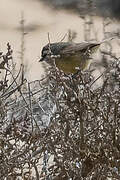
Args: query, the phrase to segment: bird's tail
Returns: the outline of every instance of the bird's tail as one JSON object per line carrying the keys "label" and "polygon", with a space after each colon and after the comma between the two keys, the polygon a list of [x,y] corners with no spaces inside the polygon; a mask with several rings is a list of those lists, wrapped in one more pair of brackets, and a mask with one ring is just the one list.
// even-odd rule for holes
{"label": "bird's tail", "polygon": [[115,35],[114,37],[106,38],[108,39],[103,39],[100,43],[100,44],[111,41],[112,40],[116,38]]}

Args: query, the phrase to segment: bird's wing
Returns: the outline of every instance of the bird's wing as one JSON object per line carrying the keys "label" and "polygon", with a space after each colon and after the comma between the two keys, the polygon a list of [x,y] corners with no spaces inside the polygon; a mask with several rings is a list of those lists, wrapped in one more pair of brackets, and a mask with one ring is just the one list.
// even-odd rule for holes
{"label": "bird's wing", "polygon": [[64,48],[62,50],[60,54],[62,55],[66,54],[65,55],[69,54],[67,55],[71,55],[77,52],[85,52],[89,46],[91,44],[86,42],[85,42],[83,43],[75,43],[71,44]]}

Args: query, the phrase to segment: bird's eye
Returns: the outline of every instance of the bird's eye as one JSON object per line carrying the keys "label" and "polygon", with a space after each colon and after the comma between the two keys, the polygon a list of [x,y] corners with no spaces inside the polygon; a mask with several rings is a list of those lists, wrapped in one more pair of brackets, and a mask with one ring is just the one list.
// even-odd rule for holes
{"label": "bird's eye", "polygon": [[48,51],[47,50],[43,50],[45,51],[42,51],[42,57],[44,57],[48,55]]}

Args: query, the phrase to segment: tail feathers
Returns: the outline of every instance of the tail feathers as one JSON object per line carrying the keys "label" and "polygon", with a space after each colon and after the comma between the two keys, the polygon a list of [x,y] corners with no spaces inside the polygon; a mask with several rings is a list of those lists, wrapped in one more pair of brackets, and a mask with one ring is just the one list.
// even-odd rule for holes
{"label": "tail feathers", "polygon": [[105,39],[104,40],[100,42],[100,44],[111,41],[112,40],[116,38],[115,36],[113,37],[112,37]]}

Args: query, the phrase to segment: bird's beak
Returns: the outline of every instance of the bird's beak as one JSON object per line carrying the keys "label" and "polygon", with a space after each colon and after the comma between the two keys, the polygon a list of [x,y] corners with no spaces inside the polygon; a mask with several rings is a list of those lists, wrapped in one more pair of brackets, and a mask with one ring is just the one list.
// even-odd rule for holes
{"label": "bird's beak", "polygon": [[39,61],[39,62],[44,61],[44,58],[42,56]]}
{"label": "bird's beak", "polygon": [[50,60],[50,56],[48,55],[44,56],[46,57],[41,57],[41,60],[40,58],[39,62],[46,61],[46,62]]}

